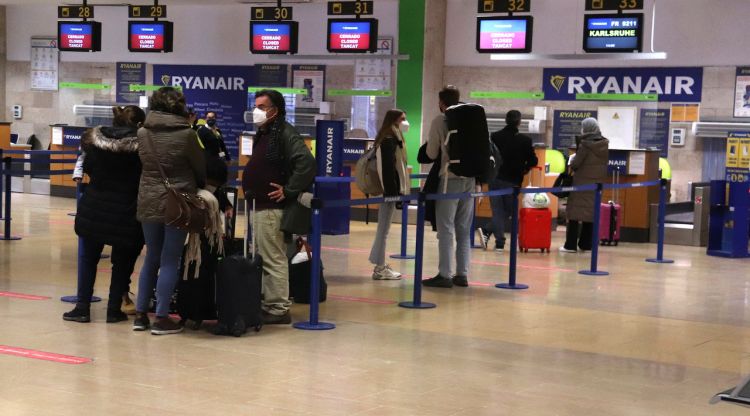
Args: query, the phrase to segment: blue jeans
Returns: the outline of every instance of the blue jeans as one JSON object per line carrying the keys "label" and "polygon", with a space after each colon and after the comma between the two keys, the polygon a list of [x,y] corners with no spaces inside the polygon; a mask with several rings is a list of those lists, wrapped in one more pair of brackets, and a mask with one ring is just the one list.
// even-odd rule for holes
{"label": "blue jeans", "polygon": [[179,266],[187,232],[162,223],[150,222],[143,222],[142,224],[147,250],[143,266],[140,273],[136,308],[138,312],[147,313],[149,308],[149,301],[155,286],[157,299],[156,312],[157,317],[168,317],[170,302],[177,283]]}
{"label": "blue jeans", "polygon": [[[492,215],[493,231],[495,235],[496,247],[500,248],[504,248],[505,242],[505,226],[506,222],[512,213],[512,201],[513,195],[504,195],[502,196],[490,198],[490,200]],[[515,186],[513,183],[497,179],[496,179],[490,183],[489,190],[497,190]]]}

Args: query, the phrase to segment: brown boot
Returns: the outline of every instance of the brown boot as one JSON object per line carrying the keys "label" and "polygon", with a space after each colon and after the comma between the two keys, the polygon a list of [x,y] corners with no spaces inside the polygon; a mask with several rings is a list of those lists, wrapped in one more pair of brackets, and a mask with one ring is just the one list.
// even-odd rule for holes
{"label": "brown boot", "polygon": [[136,311],[136,309],[135,305],[131,299],[130,298],[128,293],[124,293],[121,306],[121,311],[127,315],[135,315]]}

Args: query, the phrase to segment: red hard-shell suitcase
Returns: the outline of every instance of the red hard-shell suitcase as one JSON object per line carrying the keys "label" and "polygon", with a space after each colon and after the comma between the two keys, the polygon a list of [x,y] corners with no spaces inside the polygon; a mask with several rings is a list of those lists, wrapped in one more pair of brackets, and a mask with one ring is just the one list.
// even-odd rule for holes
{"label": "red hard-shell suitcase", "polygon": [[540,209],[530,208],[524,208],[520,210],[519,225],[519,250],[526,252],[530,249],[541,249],[542,253],[546,250],[549,253],[551,245],[551,224],[552,218],[551,211],[547,208]]}
{"label": "red hard-shell suitcase", "polygon": [[[619,190],[615,189],[613,192],[613,200],[600,205],[599,238],[601,245],[618,245],[620,238],[620,231],[622,219],[622,206],[616,202],[619,196]],[[613,174],[613,184],[619,184],[619,167]]]}

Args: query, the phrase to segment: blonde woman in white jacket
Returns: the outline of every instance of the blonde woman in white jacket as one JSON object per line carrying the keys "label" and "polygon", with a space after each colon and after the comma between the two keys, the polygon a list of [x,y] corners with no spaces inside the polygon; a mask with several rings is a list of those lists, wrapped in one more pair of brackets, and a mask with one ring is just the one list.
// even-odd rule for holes
{"label": "blonde woman in white jacket", "polygon": [[[376,147],[378,175],[382,183],[385,197],[391,197],[410,194],[410,182],[407,167],[406,147],[403,135],[408,129],[409,125],[403,110],[393,109],[387,112],[382,125],[376,137],[374,145]],[[395,210],[400,203],[394,202],[384,202],[379,206],[376,236],[370,253],[369,260],[375,267],[372,276],[374,280],[397,280],[401,279],[401,273],[395,272],[385,261],[386,242]]]}

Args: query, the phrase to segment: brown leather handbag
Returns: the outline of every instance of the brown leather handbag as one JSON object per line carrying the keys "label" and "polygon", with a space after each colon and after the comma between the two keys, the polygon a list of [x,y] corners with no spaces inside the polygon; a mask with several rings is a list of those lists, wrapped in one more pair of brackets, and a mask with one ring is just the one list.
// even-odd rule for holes
{"label": "brown leather handbag", "polygon": [[182,191],[175,189],[170,183],[168,178],[165,173],[161,164],[150,134],[148,131],[146,135],[149,149],[153,156],[162,178],[165,187],[167,191],[165,212],[164,216],[165,220],[165,224],[192,233],[202,233],[206,228],[210,221],[210,217],[206,202],[196,194]]}

